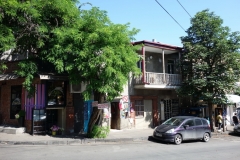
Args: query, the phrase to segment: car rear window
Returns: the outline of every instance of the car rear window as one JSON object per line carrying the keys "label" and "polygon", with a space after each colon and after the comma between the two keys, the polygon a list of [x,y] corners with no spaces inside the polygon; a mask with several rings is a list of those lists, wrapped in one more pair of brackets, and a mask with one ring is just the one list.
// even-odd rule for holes
{"label": "car rear window", "polygon": [[199,119],[195,119],[195,125],[197,126],[202,125],[202,121]]}
{"label": "car rear window", "polygon": [[208,124],[207,120],[202,119],[203,126],[204,125],[208,125]]}

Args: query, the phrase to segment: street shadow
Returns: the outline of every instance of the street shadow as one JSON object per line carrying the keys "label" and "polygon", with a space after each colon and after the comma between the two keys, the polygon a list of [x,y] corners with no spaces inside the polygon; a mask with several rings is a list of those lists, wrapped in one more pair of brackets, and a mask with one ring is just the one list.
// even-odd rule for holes
{"label": "street shadow", "polygon": [[240,132],[239,134],[235,133],[232,131],[233,132],[229,132],[228,135],[231,136],[236,137],[240,137]]}
{"label": "street shadow", "polygon": [[53,138],[62,138],[62,139],[66,138],[77,139],[83,139],[87,138],[92,139],[88,137],[87,134],[77,134],[63,135],[53,135],[55,136],[47,134],[49,136]]}
{"label": "street shadow", "polygon": [[[167,142],[156,139],[151,136],[149,136],[148,139],[148,141],[155,143],[165,144],[170,145],[177,145],[173,142]],[[202,142],[201,140],[200,140],[186,140],[181,143],[183,144],[191,143]]]}

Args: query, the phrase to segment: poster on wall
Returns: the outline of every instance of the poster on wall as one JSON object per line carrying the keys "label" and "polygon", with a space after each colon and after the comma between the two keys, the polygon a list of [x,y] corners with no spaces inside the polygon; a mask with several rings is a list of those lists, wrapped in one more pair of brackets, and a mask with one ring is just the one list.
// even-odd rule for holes
{"label": "poster on wall", "polygon": [[104,108],[103,111],[103,118],[110,118],[110,115],[109,108]]}

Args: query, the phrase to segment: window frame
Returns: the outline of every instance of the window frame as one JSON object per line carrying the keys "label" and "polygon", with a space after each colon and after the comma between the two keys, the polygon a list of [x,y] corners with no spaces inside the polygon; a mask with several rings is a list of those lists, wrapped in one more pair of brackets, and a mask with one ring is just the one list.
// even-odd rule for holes
{"label": "window frame", "polygon": [[[22,85],[14,85],[12,86],[11,87],[11,92],[10,107],[10,111],[9,115],[10,119],[14,119],[16,118],[15,115],[21,110],[22,106]],[[17,97],[19,101],[20,99],[20,104],[15,104],[14,106],[13,102],[15,101],[16,103],[16,101]]]}
{"label": "window frame", "polygon": [[[66,81],[62,80],[53,80],[51,81],[46,81],[46,107],[50,108],[55,107],[64,107],[66,106],[67,96],[66,97],[67,93],[67,85]],[[49,104],[51,99],[51,96],[48,95],[51,94],[49,95],[55,94],[52,92],[56,92],[55,91],[59,93],[62,93],[62,97],[60,97],[63,102],[61,103],[63,104],[59,104],[60,102],[61,101],[57,102],[58,101],[58,97],[55,97],[55,102],[56,100],[55,104],[53,103],[54,104]],[[62,83],[61,85],[63,86],[58,85],[58,83]],[[62,91],[58,91],[60,90],[61,87],[62,89]],[[60,94],[59,96],[61,96]]]}
{"label": "window frame", "polygon": [[135,100],[135,104],[134,108],[135,112],[135,118],[144,118],[144,101],[142,100]]}

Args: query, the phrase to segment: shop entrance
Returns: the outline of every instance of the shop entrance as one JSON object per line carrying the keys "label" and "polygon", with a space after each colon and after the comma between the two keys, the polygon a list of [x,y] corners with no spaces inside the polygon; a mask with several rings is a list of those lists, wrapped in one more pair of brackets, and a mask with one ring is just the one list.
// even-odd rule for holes
{"label": "shop entrance", "polygon": [[47,116],[46,119],[47,117],[46,122],[46,130],[49,132],[47,133],[51,133],[51,132],[50,128],[54,125],[58,125],[58,110],[56,109],[47,109],[46,112]]}
{"label": "shop entrance", "polygon": [[120,111],[118,103],[119,104],[118,102],[112,102],[111,105],[111,129],[118,129],[119,131],[120,127]]}
{"label": "shop entrance", "polygon": [[215,127],[218,127],[217,117],[220,112],[222,116],[223,114],[223,109],[221,108],[215,108]]}

